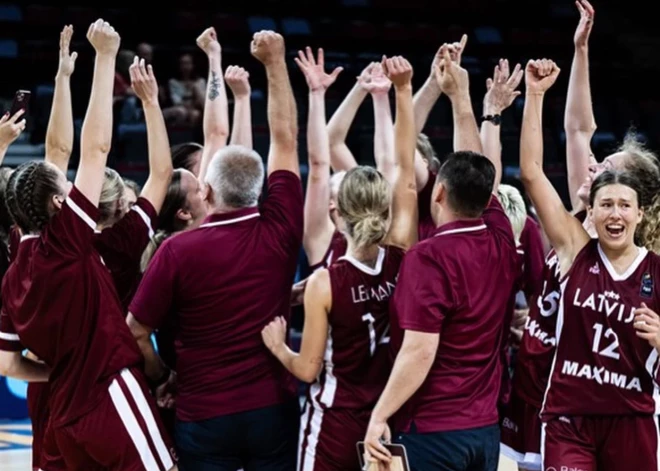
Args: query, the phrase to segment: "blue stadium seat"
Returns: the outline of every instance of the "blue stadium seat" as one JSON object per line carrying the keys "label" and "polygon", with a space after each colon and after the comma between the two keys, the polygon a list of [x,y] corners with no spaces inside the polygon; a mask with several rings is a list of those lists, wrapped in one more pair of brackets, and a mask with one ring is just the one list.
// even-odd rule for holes
{"label": "blue stadium seat", "polygon": [[251,34],[263,30],[270,30],[277,31],[277,26],[276,22],[273,18],[267,17],[257,16],[253,16],[248,18],[248,23]]}
{"label": "blue stadium seat", "polygon": [[18,6],[11,4],[0,4],[0,21],[7,22],[22,22],[23,18],[22,12]]}
{"label": "blue stadium seat", "polygon": [[497,28],[490,26],[481,27],[475,28],[474,32],[475,38],[479,43],[484,44],[500,44],[503,42],[501,34]]}
{"label": "blue stadium seat", "polygon": [[282,21],[283,34],[288,35],[296,35],[307,36],[311,35],[311,28],[307,20],[300,18],[284,18]]}
{"label": "blue stadium seat", "polygon": [[18,57],[18,45],[16,41],[12,40],[0,40],[0,58],[9,58],[13,59]]}

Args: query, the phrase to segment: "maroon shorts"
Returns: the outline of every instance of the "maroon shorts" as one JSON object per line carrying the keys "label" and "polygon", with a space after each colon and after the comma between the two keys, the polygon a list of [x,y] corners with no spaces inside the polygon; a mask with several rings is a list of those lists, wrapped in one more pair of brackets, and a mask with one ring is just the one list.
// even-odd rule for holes
{"label": "maroon shorts", "polygon": [[49,413],[49,406],[50,388],[48,382],[30,382],[27,387],[27,405],[28,413],[32,426],[32,434],[33,438],[32,447],[32,467],[36,469],[40,468],[43,443],[44,437],[48,423]]}
{"label": "maroon shorts", "polygon": [[619,416],[563,417],[554,418],[543,424],[543,464],[545,470],[606,471],[658,471],[658,429],[657,416]]}
{"label": "maroon shorts", "polygon": [[155,401],[150,395],[142,373],[136,370],[124,370],[110,383],[107,396],[91,411],[70,425],[49,429],[45,441],[45,458],[42,462],[42,470],[47,471],[59,471],[56,465],[47,461],[50,445],[57,449],[64,461],[68,471],[83,471],[101,469],[109,471],[166,471],[174,467],[175,457],[173,446],[160,420]]}
{"label": "maroon shorts", "polygon": [[541,470],[541,434],[542,424],[539,414],[540,410],[519,397],[514,391],[511,395],[509,402],[504,409],[501,424],[501,454],[517,462],[520,467],[527,470]]}
{"label": "maroon shorts", "polygon": [[299,444],[298,471],[361,471],[357,449],[357,442],[364,439],[370,418],[371,412],[346,409],[328,409],[324,410],[319,407],[315,407],[307,400],[301,420],[301,424]]}

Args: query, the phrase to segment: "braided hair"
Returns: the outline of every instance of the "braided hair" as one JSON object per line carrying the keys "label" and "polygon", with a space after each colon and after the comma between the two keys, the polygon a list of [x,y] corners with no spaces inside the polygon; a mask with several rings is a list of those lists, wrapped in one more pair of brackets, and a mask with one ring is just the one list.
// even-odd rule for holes
{"label": "braided hair", "polygon": [[20,166],[14,171],[8,181],[5,196],[7,207],[12,218],[24,234],[40,232],[49,221],[54,212],[51,202],[54,195],[65,195],[65,190],[59,186],[59,173],[56,167],[43,161],[31,161]]}

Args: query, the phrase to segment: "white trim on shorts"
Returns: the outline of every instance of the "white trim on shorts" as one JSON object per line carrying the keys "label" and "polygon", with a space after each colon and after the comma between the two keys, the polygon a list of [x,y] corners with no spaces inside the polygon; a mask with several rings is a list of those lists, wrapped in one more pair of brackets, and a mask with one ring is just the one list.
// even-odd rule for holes
{"label": "white trim on shorts", "polygon": [[542,462],[541,455],[537,453],[526,452],[526,453],[519,452],[504,443],[500,443],[500,454],[516,462],[520,466],[524,467],[526,470],[535,471],[542,471]]}
{"label": "white trim on shorts", "polygon": [[[119,374],[130,394],[132,400],[135,404],[146,425],[146,430],[141,427],[131,407],[123,390],[120,386],[117,377],[113,380],[108,389],[114,406],[140,457],[146,471],[161,471],[161,466],[168,470],[175,466],[164,442],[150,407],[144,394],[136,379],[129,370],[125,369]],[[148,434],[157,452],[157,458],[152,452],[145,433]]]}

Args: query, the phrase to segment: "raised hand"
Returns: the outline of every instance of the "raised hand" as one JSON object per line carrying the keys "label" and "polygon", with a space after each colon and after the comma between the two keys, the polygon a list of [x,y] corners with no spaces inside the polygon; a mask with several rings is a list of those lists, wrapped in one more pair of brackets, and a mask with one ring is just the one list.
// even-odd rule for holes
{"label": "raised hand", "polygon": [[382,64],[382,70],[391,83],[397,88],[403,87],[411,84],[411,80],[413,75],[413,70],[411,65],[403,56],[395,56],[391,58],[387,58],[383,55]]}
{"label": "raised hand", "polygon": [[90,25],[87,34],[87,38],[94,48],[97,54],[102,55],[109,55],[116,56],[120,45],[120,36],[110,24],[101,19],[99,19]]}
{"label": "raised hand", "polygon": [[237,66],[229,66],[225,72],[225,81],[233,93],[234,97],[238,97],[249,96],[251,92],[249,81],[249,73],[244,68]]}
{"label": "raised hand", "polygon": [[339,74],[344,69],[341,67],[337,67],[328,75],[324,69],[324,53],[322,48],[318,48],[317,59],[315,59],[310,47],[306,47],[305,52],[298,50],[298,58],[294,58],[294,60],[305,76],[310,91],[324,91],[335,82]]}
{"label": "raised hand", "polygon": [[574,43],[576,47],[585,47],[588,45],[588,41],[593,25],[595,10],[588,0],[576,0],[575,3],[580,13],[580,19],[574,37]]}
{"label": "raised hand", "polygon": [[60,35],[59,52],[59,56],[58,75],[69,77],[74,72],[76,57],[77,59],[77,52],[70,53],[70,44],[73,31],[73,26],[69,25],[64,27]]}
{"label": "raised hand", "polygon": [[499,114],[511,105],[517,96],[521,95],[521,91],[516,91],[523,77],[524,72],[521,68],[520,63],[516,65],[512,74],[510,72],[508,60],[504,59],[500,59],[499,64],[495,66],[493,78],[488,78],[486,82],[487,92],[484,98],[484,110],[488,110],[487,114]]}
{"label": "raised hand", "polygon": [[637,331],[637,336],[648,341],[651,346],[657,350],[660,350],[660,316],[649,308],[645,303],[641,303],[641,307],[636,309],[635,310],[634,327]]}
{"label": "raised hand", "polygon": [[201,33],[196,40],[196,43],[200,49],[202,49],[207,55],[218,54],[221,52],[221,47],[218,41],[216,32],[213,27],[209,27]]}
{"label": "raised hand", "polygon": [[443,57],[436,69],[436,79],[442,92],[446,94],[450,99],[461,94],[469,93],[469,78],[468,73],[465,69],[461,67],[457,61],[452,60],[449,48],[443,48]]}
{"label": "raised hand", "polygon": [[383,68],[382,63],[375,62],[369,65],[361,77],[361,85],[364,90],[371,94],[388,94],[392,84],[388,77],[385,74]]}
{"label": "raised hand", "polygon": [[129,68],[129,72],[131,80],[131,85],[135,93],[144,104],[157,104],[159,88],[153,72],[152,64],[145,66],[144,58],[139,60],[136,55],[132,64]]}
{"label": "raised hand", "polygon": [[251,54],[263,64],[267,66],[277,61],[285,62],[285,48],[283,36],[273,31],[261,31],[254,34],[251,44]]}
{"label": "raised hand", "polygon": [[11,117],[7,111],[0,119],[0,149],[6,149],[10,144],[14,142],[25,128],[26,126],[26,119],[18,119],[23,115],[25,111],[24,109],[20,109]]}
{"label": "raised hand", "polygon": [[525,72],[525,80],[527,93],[545,93],[555,82],[560,72],[559,68],[554,61],[545,59],[540,60],[532,60],[528,61]]}

